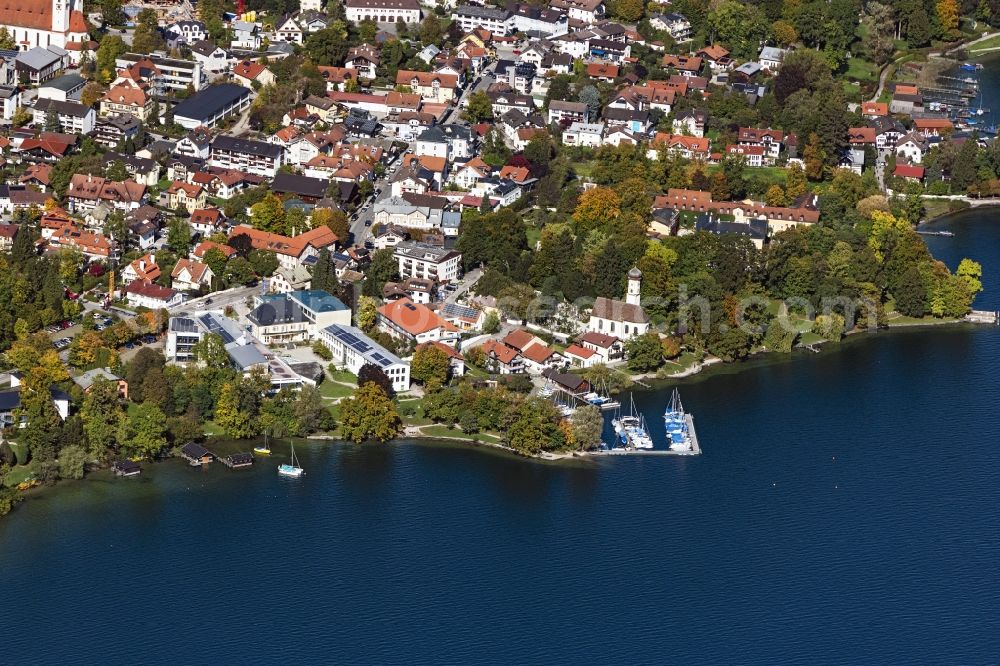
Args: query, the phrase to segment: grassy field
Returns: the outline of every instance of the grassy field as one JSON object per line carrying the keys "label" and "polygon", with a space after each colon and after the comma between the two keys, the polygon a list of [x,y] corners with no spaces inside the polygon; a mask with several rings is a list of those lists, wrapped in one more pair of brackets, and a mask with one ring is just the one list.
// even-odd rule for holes
{"label": "grassy field", "polygon": [[330,399],[344,398],[350,396],[356,388],[356,384],[348,386],[346,385],[327,380],[322,383],[319,387],[319,393],[323,398]]}
{"label": "grassy field", "polygon": [[26,480],[31,477],[30,469],[30,465],[19,465],[11,468],[2,480],[2,485],[9,487],[13,487]]}
{"label": "grassy field", "polygon": [[456,438],[468,441],[479,441],[491,443],[498,443],[501,441],[500,436],[492,433],[483,432],[472,434],[464,433],[460,428],[453,428],[449,429],[446,425],[438,425],[424,426],[421,431],[426,435],[434,437],[443,437]]}
{"label": "grassy field", "polygon": [[339,370],[331,371],[327,370],[327,375],[335,381],[350,383],[356,385],[357,383],[357,376],[350,372],[345,370]]}
{"label": "grassy field", "polygon": [[847,78],[863,82],[873,82],[877,80],[879,70],[877,66],[873,63],[858,57],[853,57],[848,60],[848,66],[845,75]]}
{"label": "grassy field", "polygon": [[997,34],[979,43],[973,45],[968,48],[969,55],[974,55],[980,52],[992,49],[1000,48],[1000,34]]}

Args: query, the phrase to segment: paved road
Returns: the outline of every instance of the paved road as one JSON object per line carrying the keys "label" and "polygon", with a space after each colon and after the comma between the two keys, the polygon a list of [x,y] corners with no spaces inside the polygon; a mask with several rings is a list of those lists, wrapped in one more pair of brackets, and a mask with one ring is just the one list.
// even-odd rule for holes
{"label": "paved road", "polygon": [[374,181],[375,190],[381,190],[377,196],[374,195],[367,200],[368,208],[359,214],[356,220],[351,222],[350,228],[355,244],[363,244],[370,234],[370,226],[365,223],[373,221],[375,203],[385,200],[391,196],[391,180],[400,169],[403,161],[402,153],[387,167],[384,178]]}
{"label": "paved road", "polygon": [[481,277],[483,272],[481,268],[476,268],[466,274],[459,283],[455,291],[445,299],[445,303],[455,303],[466,293],[470,290]]}
{"label": "paved road", "polygon": [[228,306],[232,306],[238,314],[242,315],[249,311],[246,305],[246,301],[261,293],[262,286],[252,287],[239,287],[212,293],[207,296],[184,302],[170,309],[170,315],[175,316],[192,313],[198,310],[215,310],[224,311]]}

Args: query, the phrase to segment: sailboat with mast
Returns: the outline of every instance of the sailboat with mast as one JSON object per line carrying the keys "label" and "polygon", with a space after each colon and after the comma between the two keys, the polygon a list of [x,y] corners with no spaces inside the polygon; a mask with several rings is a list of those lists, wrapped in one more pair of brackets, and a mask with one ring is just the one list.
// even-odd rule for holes
{"label": "sailboat with mast", "polygon": [[618,414],[611,422],[619,439],[624,446],[637,449],[653,449],[653,443],[648,431],[643,415],[636,411],[633,397],[630,393],[630,404],[629,413],[625,415]]}
{"label": "sailboat with mast", "polygon": [[253,452],[259,455],[271,455],[271,450],[268,441],[268,434],[265,429],[264,436],[264,443],[254,447]]}
{"label": "sailboat with mast", "polygon": [[664,416],[667,442],[670,450],[677,452],[691,452],[693,448],[693,442],[690,418],[685,412],[679,394],[679,390],[675,387],[670,403],[665,410]]}
{"label": "sailboat with mast", "polygon": [[293,478],[301,477],[304,473],[304,469],[300,467],[295,454],[294,447],[294,440],[291,443],[291,464],[281,464],[278,468],[278,474],[282,476],[295,477]]}

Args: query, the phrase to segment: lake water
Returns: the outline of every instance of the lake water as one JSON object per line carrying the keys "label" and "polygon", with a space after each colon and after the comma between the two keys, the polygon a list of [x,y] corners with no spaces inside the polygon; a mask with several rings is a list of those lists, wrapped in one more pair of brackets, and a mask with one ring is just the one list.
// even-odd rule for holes
{"label": "lake water", "polygon": [[[149,467],[139,480],[88,479],[30,499],[0,523],[0,567],[6,612],[5,652],[38,662],[193,663],[220,662],[620,662],[988,662],[1000,652],[1000,531],[997,518],[1000,504],[1000,328],[960,326],[860,335],[837,350],[716,371],[681,383],[685,404],[696,416],[704,456],[696,458],[618,458],[586,463],[542,464],[460,446],[404,443],[382,446],[305,444],[298,449],[308,474],[298,481],[276,477],[277,457],[246,471],[192,469],[177,461]],[[955,238],[929,238],[933,251],[953,266],[967,254],[983,260],[987,291],[977,306],[1000,309],[1000,213],[973,213],[946,222]],[[660,425],[665,393],[636,395],[651,424]]]}

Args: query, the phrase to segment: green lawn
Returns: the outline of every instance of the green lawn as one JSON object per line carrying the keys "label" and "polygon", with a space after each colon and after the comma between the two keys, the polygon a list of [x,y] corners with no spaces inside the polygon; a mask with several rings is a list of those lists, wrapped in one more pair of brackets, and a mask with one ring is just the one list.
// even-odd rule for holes
{"label": "green lawn", "polygon": [[446,425],[433,425],[422,428],[422,432],[429,436],[458,438],[468,441],[480,441],[492,443],[498,443],[501,441],[500,436],[492,433],[483,432],[472,434],[464,433],[459,427],[449,429]]}
{"label": "green lawn", "polygon": [[526,235],[529,248],[535,248],[541,236],[541,230],[532,224],[526,224]]}
{"label": "green lawn", "polygon": [[971,46],[968,49],[970,55],[974,55],[979,52],[989,50],[989,49],[1000,48],[1000,34],[997,34],[981,42]]}
{"label": "green lawn", "polygon": [[680,356],[672,360],[665,361],[659,374],[667,375],[674,374],[688,370],[698,362],[698,357],[694,354],[690,352],[683,352]]}
{"label": "green lawn", "polygon": [[875,64],[861,58],[853,57],[848,60],[848,67],[845,74],[847,78],[865,82],[873,82],[877,80],[879,69]]}
{"label": "green lawn", "polygon": [[338,370],[332,371],[328,370],[326,374],[335,381],[350,383],[357,385],[357,376],[350,372],[345,370]]}
{"label": "green lawn", "polygon": [[13,466],[2,480],[2,485],[9,487],[14,487],[31,477],[30,468],[28,465]]}
{"label": "green lawn", "polygon": [[584,162],[580,162],[573,164],[573,170],[580,179],[590,178],[597,162],[594,160]]}
{"label": "green lawn", "polygon": [[321,396],[327,399],[333,399],[349,397],[355,391],[356,384],[349,386],[331,381],[327,380],[322,383],[319,387],[319,392]]}
{"label": "green lawn", "polygon": [[218,425],[212,420],[206,420],[204,424],[204,431],[206,435],[213,436],[217,436],[225,434],[222,428]]}

